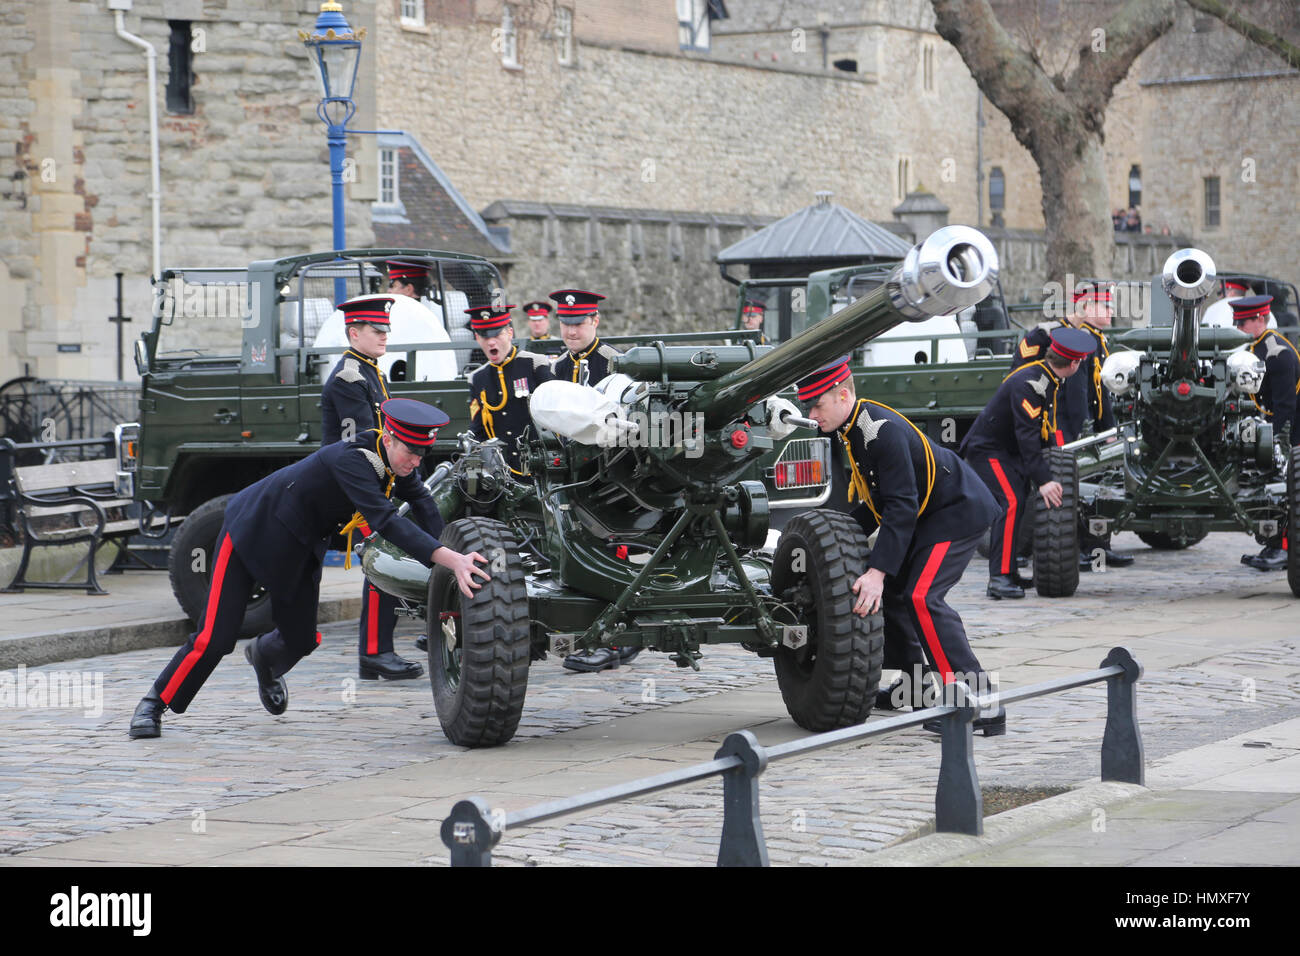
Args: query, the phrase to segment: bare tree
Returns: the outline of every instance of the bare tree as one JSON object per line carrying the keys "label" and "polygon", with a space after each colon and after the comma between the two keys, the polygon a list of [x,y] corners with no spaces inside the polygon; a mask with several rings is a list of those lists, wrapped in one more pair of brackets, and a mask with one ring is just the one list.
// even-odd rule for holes
{"label": "bare tree", "polygon": [[[1116,86],[1124,79],[1138,56],[1175,24],[1175,0],[1125,0],[1104,21],[1086,32],[1049,73],[1042,47],[1031,35],[1036,19],[1018,42],[998,19],[987,0],[932,0],[937,32],[957,49],[985,96],[1007,116],[1016,139],[1030,152],[1040,172],[1044,218],[1048,237],[1047,268],[1049,280],[1061,281],[1066,275],[1097,275],[1109,272],[1113,239],[1103,147],[1105,113]],[[1220,19],[1234,30],[1300,69],[1300,51],[1280,36],[1256,26],[1218,0],[1185,0],[1191,7]]]}

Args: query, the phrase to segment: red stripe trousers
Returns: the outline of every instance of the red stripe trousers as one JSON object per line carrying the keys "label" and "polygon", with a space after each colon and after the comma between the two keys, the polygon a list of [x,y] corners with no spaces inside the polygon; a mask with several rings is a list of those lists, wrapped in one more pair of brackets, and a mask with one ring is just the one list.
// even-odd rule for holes
{"label": "red stripe trousers", "polygon": [[[176,653],[155,681],[154,690],[173,712],[183,713],[222,658],[234,650],[248,602],[256,582],[239,557],[224,526],[217,538],[217,553],[211,557],[211,585],[206,608],[198,629]],[[276,629],[260,638],[260,648],[278,677],[286,672],[304,656],[314,650],[320,640],[316,627],[320,569],[318,564],[308,570],[296,587],[281,592],[271,591],[272,611]]]}
{"label": "red stripe trousers", "polygon": [[982,535],[976,535],[964,539],[923,546],[910,553],[896,576],[887,577],[882,599],[885,620],[884,667],[910,672],[915,665],[926,661],[946,684],[956,675],[975,682],[983,671],[969,644],[961,617],[946,602],[946,593],[960,580]]}

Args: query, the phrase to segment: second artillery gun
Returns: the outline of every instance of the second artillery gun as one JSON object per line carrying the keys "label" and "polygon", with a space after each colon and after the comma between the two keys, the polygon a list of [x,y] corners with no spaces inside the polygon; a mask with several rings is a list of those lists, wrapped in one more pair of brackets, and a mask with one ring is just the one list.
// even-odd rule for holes
{"label": "second artillery gun", "polygon": [[475,447],[465,466],[438,477],[433,491],[448,514],[464,496],[496,495],[492,514],[451,521],[441,538],[448,546],[488,556],[492,580],[468,600],[441,567],[430,571],[377,537],[366,541],[362,554],[366,575],[379,587],[420,608],[429,632],[430,679],[441,725],[451,742],[470,747],[502,744],[514,734],[522,711],[530,662],[549,651],[563,654],[603,647],[637,647],[667,652],[678,665],[698,668],[702,646],[734,642],[773,661],[788,712],[804,728],[819,731],[857,724],[870,714],[882,667],[883,619],[853,615],[851,584],[868,565],[868,540],[852,517],[824,509],[797,516],[786,525],[774,554],[765,551],[770,512],[763,483],[741,479],[746,467],[797,426],[813,426],[776,392],[902,321],[917,321],[975,304],[988,294],[997,279],[997,257],[990,243],[972,228],[944,227],[915,248],[880,288],[779,347],[656,345],[631,349],[613,363],[614,373],[596,388],[560,382],[541,385],[530,402],[541,435],[528,446],[528,477],[515,483],[491,442]]}
{"label": "second artillery gun", "polygon": [[[1300,505],[1297,452],[1283,436],[1278,436],[1252,396],[1261,389],[1265,365],[1244,347],[1250,339],[1235,329],[1198,326],[1198,317],[1216,281],[1213,259],[1197,249],[1182,249],[1169,256],[1159,281],[1172,311],[1169,325],[1160,324],[1158,308],[1151,326],[1122,333],[1111,341],[1125,349],[1113,352],[1102,367],[1102,382],[1113,394],[1117,428],[1074,444],[1078,459],[1077,485],[1083,516],[1095,533],[1134,530],[1143,541],[1157,549],[1180,549],[1192,545],[1213,531],[1245,531],[1262,543],[1295,524]],[[1286,565],[1291,592],[1300,597],[1300,562],[1291,548]]]}

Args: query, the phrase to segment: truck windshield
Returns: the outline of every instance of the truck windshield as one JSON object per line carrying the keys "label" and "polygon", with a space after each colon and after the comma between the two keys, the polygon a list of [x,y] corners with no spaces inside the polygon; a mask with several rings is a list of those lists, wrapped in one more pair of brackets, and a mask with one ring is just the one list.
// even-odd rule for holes
{"label": "truck windshield", "polygon": [[156,314],[160,319],[158,357],[162,358],[199,352],[212,357],[240,357],[243,327],[252,319],[257,298],[243,270],[213,270],[168,271],[157,291],[155,301]]}

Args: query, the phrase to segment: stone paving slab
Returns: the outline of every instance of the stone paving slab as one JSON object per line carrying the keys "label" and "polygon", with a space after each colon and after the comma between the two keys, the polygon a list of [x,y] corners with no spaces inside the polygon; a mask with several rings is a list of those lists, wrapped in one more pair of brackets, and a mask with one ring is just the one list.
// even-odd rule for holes
{"label": "stone paving slab", "polygon": [[[290,674],[291,711],[276,719],[260,710],[251,671],[238,655],[222,663],[187,715],[166,715],[160,741],[128,741],[124,731],[129,713],[168,652],[139,651],[79,661],[74,671],[102,677],[104,706],[98,716],[55,707],[0,710],[0,855],[0,862],[115,858],[180,863],[354,863],[373,853],[373,862],[446,865],[437,825],[455,800],[477,792],[506,809],[711,758],[728,731],[749,726],[765,744],[806,736],[787,718],[768,662],[734,647],[708,648],[699,674],[645,654],[633,666],[596,675],[570,675],[552,659],[534,665],[520,734],[507,747],[467,753],[441,737],[425,680],[374,684],[356,681],[355,623],[328,625],[325,644]],[[1110,645],[1126,642],[1147,666],[1138,707],[1151,760],[1242,731],[1276,736],[1282,719],[1300,717],[1300,696],[1286,663],[1300,659],[1292,629],[1295,606],[1283,579],[1234,565],[1244,539],[1223,534],[1185,552],[1155,554],[1140,548],[1136,568],[1084,576],[1075,599],[992,602],[983,598],[982,570],[975,566],[952,593],[979,653],[1009,687],[1097,666]],[[884,849],[932,828],[939,739],[916,728],[860,745],[847,745],[770,766],[762,781],[762,815],[774,864],[861,864],[895,851]],[[721,783],[716,780],[508,833],[496,856],[503,865],[713,864],[721,818]],[[981,783],[1009,786],[1075,785],[1097,775],[1105,689],[1093,687],[1014,705],[1006,737],[975,740]],[[988,819],[989,832],[1004,827],[1001,819],[1049,804],[1050,800]],[[398,649],[409,654],[413,624],[403,623]],[[203,811],[208,833],[191,833],[194,811]],[[1151,666],[1144,648],[1154,656],[1182,662]],[[350,848],[359,833],[370,839],[366,848]],[[1060,664],[1073,653],[1085,663]]]}

